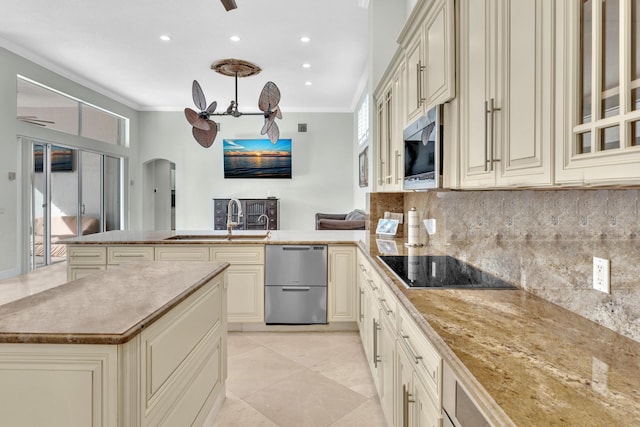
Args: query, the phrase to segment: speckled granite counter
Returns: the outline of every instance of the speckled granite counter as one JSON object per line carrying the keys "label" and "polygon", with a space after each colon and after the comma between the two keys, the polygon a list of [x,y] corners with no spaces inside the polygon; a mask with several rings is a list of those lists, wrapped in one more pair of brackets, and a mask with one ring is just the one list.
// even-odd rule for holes
{"label": "speckled granite counter", "polygon": [[162,316],[226,268],[228,263],[178,262],[138,262],[115,267],[106,272],[63,284],[0,306],[0,343],[70,343],[93,344],[121,344],[127,342],[144,328]]}
{"label": "speckled granite counter", "polygon": [[[373,264],[455,372],[469,387],[472,396],[485,401],[496,425],[508,425],[512,422],[519,426],[640,426],[640,344],[567,310],[521,290],[427,290],[409,289],[402,285],[376,256],[380,254],[375,237],[365,239],[360,245],[370,256]],[[400,254],[407,254],[399,239],[396,243]],[[417,250],[425,254],[427,248]]]}

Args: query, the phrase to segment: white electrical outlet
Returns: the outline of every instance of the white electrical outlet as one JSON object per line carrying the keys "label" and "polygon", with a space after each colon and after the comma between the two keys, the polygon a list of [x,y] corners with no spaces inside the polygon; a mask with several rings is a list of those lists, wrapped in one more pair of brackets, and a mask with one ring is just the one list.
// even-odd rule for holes
{"label": "white electrical outlet", "polygon": [[610,294],[610,260],[596,257],[593,257],[593,288],[602,292]]}

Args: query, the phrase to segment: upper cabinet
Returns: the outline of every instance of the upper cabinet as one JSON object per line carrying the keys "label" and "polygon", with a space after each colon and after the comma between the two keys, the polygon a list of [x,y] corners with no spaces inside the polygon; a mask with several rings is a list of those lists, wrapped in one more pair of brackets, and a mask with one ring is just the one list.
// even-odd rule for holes
{"label": "upper cabinet", "polygon": [[418,2],[399,37],[399,43],[404,49],[406,61],[406,96],[404,100],[406,114],[402,122],[403,126],[414,120],[435,105],[450,101],[455,95],[455,40],[454,33],[455,13],[453,0],[438,0],[428,1]]}
{"label": "upper cabinet", "polygon": [[502,0],[459,0],[459,92],[458,96],[459,114],[458,118],[461,172],[460,187],[465,188],[477,188],[552,185],[553,102],[553,43],[552,30],[553,3],[548,0],[534,0],[514,3]]}
{"label": "upper cabinet", "polygon": [[376,179],[375,187],[376,191],[401,191],[404,173],[402,132],[404,124],[405,111],[403,102],[405,98],[405,63],[403,55],[397,54],[392,67],[388,69],[389,73],[384,76],[379,90],[374,93],[376,110],[375,117],[375,133],[376,153],[375,157]]}
{"label": "upper cabinet", "polygon": [[556,100],[558,128],[556,150],[556,181],[560,184],[578,185],[589,184],[623,184],[640,182],[640,27],[640,7],[636,0],[586,0],[578,1],[556,2],[558,87]]}

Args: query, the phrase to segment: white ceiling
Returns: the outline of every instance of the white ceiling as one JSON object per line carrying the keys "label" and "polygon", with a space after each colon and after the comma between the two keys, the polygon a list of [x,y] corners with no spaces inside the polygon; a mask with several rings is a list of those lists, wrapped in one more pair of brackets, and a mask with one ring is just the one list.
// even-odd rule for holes
{"label": "white ceiling", "polygon": [[[236,0],[238,8],[227,13],[219,0],[2,0],[0,19],[0,45],[139,110],[181,110],[185,107],[195,108],[191,96],[192,80],[199,80],[208,102],[218,101],[218,113],[234,98],[234,78],[221,75],[209,69],[212,63],[225,58],[243,59],[261,66],[262,73],[238,80],[239,111],[257,112],[257,99],[264,84],[270,80],[277,84],[282,94],[280,105],[284,112],[352,112],[366,78],[368,15],[366,0]],[[158,38],[165,33],[173,39],[167,43]],[[305,44],[300,41],[300,36],[309,36],[311,41]],[[241,37],[239,42],[230,41],[232,34]],[[312,66],[306,69],[301,66],[306,62]]]}

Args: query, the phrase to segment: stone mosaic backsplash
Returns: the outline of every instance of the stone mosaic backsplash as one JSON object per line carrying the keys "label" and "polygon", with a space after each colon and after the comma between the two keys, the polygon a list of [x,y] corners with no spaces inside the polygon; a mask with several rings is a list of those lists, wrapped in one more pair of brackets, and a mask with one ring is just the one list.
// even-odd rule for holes
{"label": "stone mosaic backsplash", "polygon": [[[640,342],[640,189],[604,189],[592,190],[563,189],[557,190],[477,191],[433,191],[421,193],[404,193],[402,209],[405,213],[414,206],[424,219],[436,218],[436,234],[428,237],[425,228],[421,229],[421,241],[428,246],[476,265],[537,295],[635,340]],[[611,263],[611,295],[592,289],[593,256],[609,259]]]}

